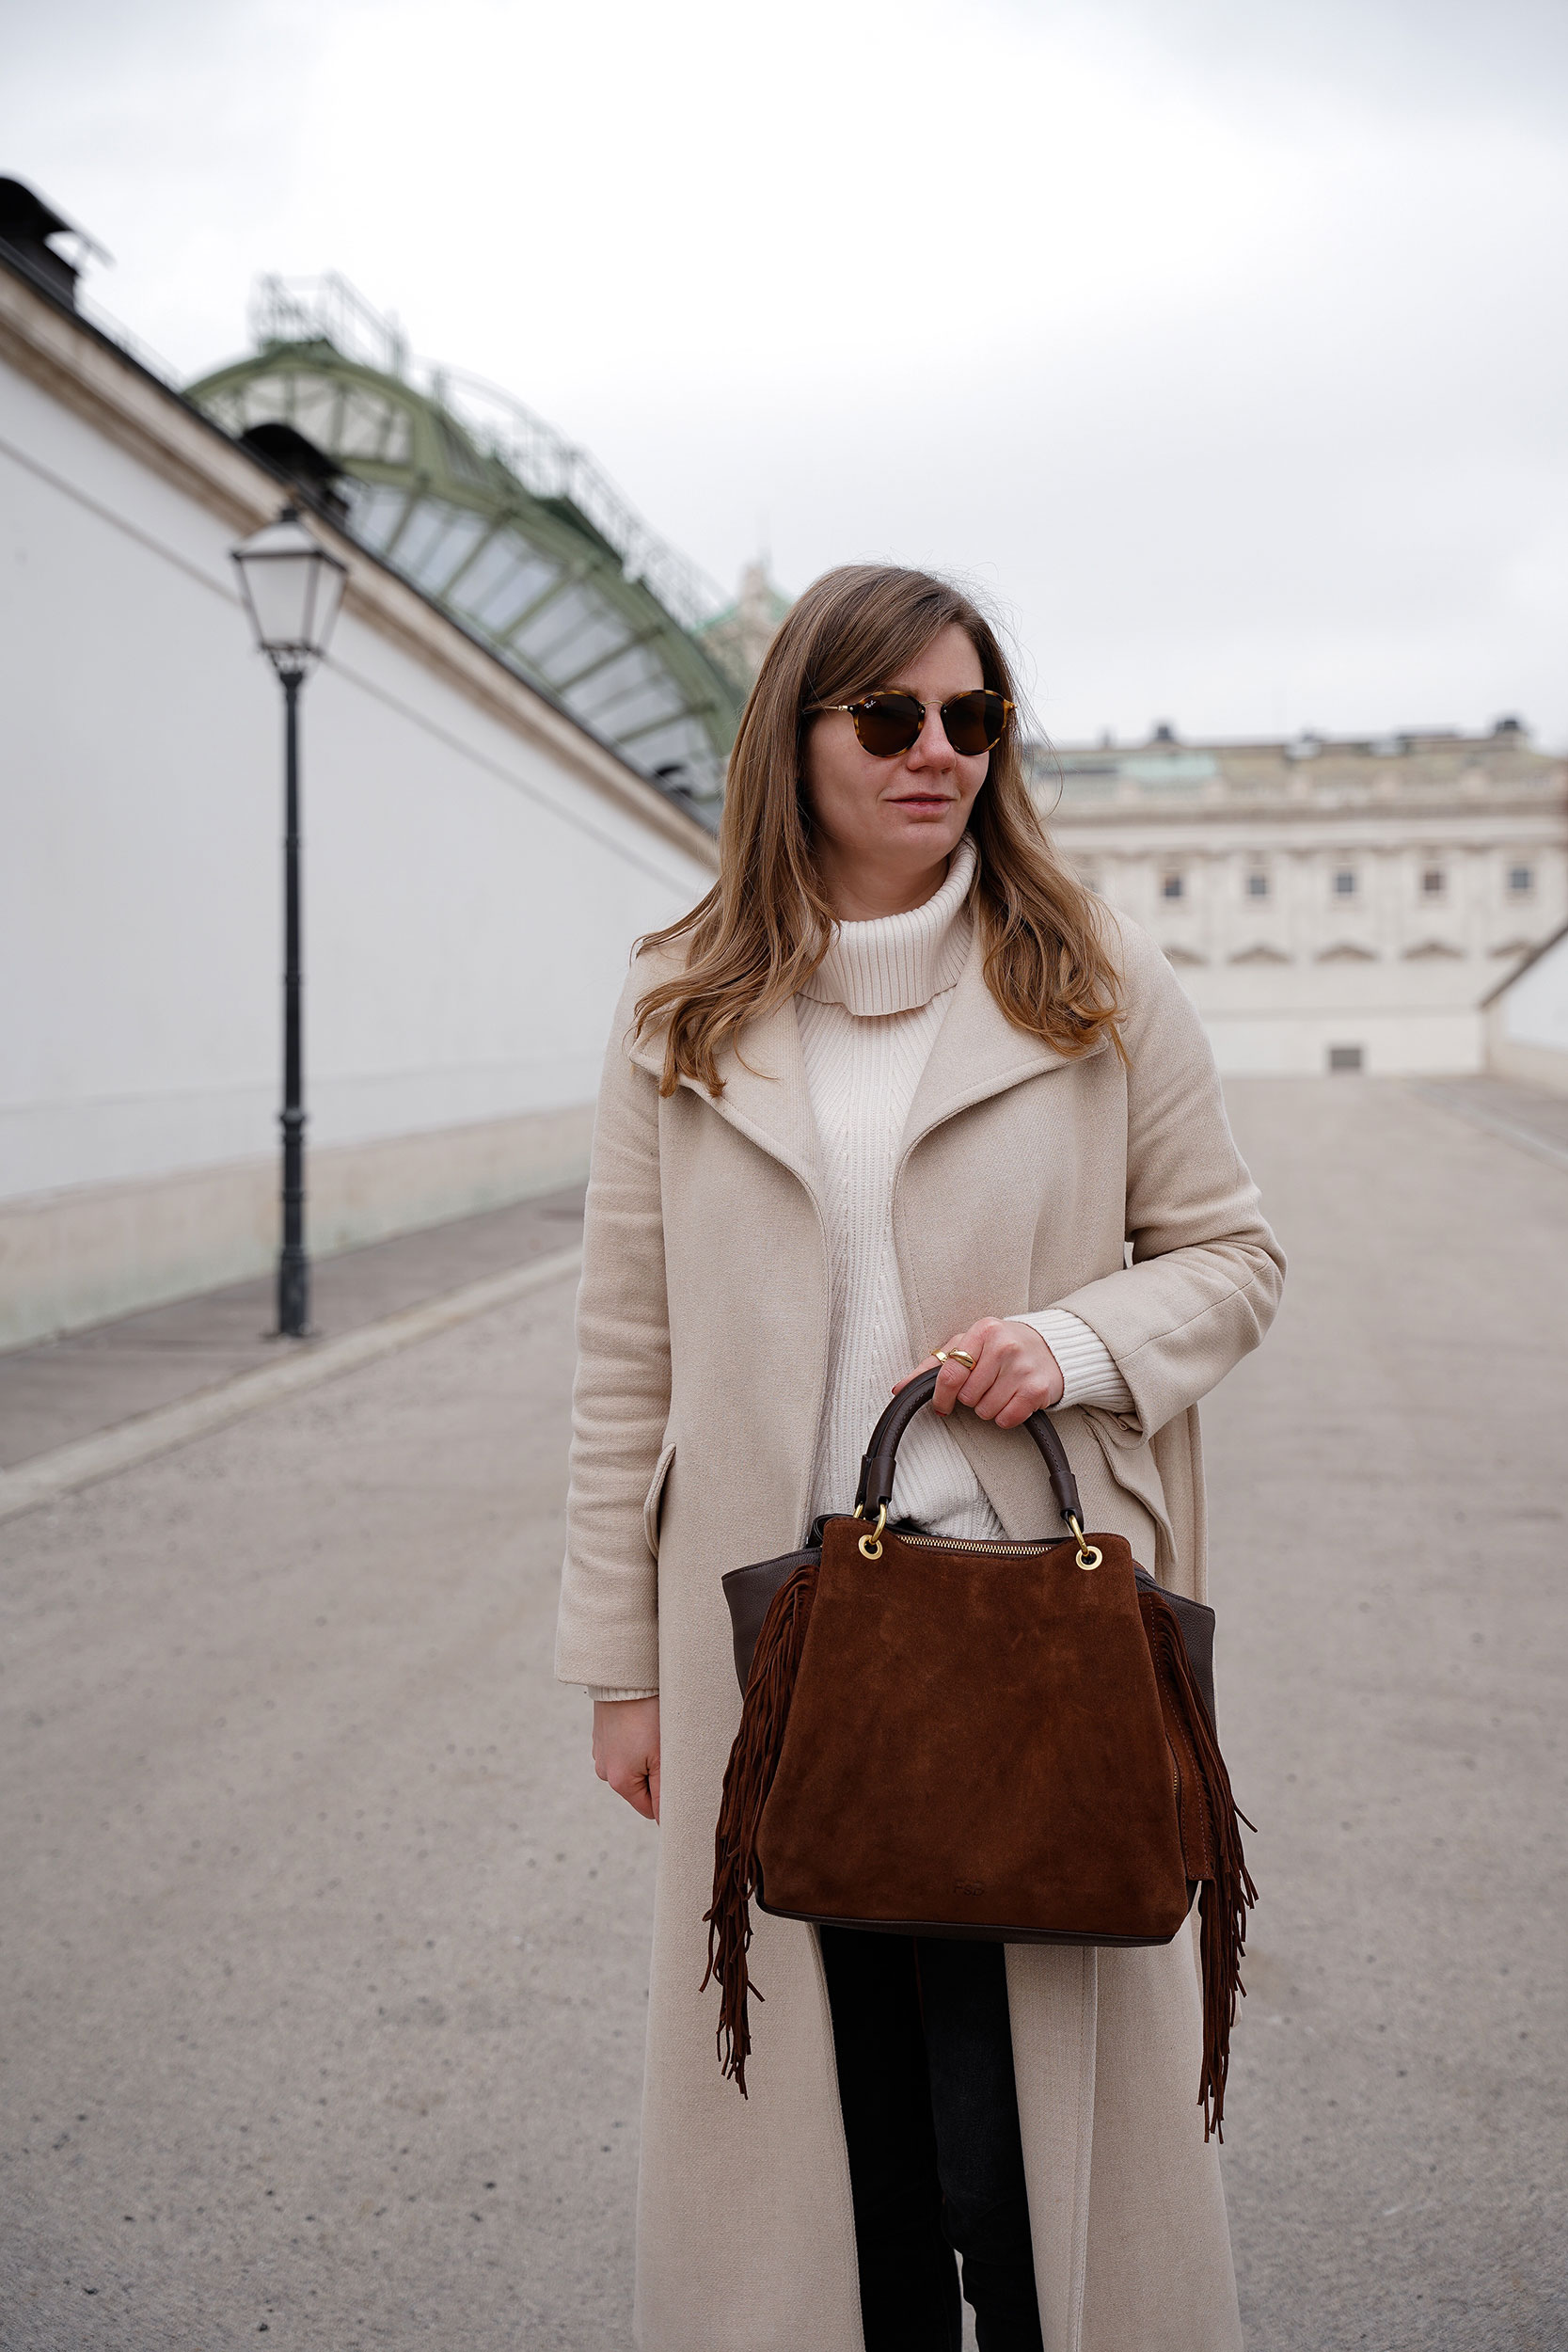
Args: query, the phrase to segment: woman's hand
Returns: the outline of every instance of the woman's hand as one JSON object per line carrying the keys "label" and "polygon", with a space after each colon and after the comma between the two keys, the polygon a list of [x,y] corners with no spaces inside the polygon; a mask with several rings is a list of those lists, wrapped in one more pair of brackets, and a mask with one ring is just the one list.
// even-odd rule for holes
{"label": "woman's hand", "polygon": [[593,1755],[596,1774],[644,1817],[656,1822],[659,1820],[660,1744],[658,1697],[618,1701],[594,1701]]}
{"label": "woman's hand", "polygon": [[[1054,1407],[1064,1392],[1065,1377],[1050,1346],[1031,1326],[988,1316],[943,1343],[946,1355],[960,1350],[976,1359],[973,1372],[964,1363],[948,1360],[941,1364],[933,1403],[935,1410],[945,1417],[958,1401],[1005,1430],[1020,1426],[1035,1410]],[[934,1353],[893,1386],[895,1394],[937,1362]]]}

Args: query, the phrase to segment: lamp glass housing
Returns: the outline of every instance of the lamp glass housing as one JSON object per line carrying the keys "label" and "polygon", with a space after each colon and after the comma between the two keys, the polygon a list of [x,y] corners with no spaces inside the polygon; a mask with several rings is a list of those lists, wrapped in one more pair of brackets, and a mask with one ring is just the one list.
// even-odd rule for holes
{"label": "lamp glass housing", "polygon": [[347,565],[320,544],[300,521],[297,510],[289,505],[277,519],[231,552],[257,643],[281,675],[304,675],[326,650],[347,579]]}

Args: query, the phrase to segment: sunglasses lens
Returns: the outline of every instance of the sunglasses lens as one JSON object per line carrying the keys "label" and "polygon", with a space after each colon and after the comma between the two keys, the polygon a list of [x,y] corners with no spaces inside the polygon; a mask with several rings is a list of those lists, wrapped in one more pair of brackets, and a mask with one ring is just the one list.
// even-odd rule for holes
{"label": "sunglasses lens", "polygon": [[962,756],[974,756],[992,749],[1000,739],[1006,723],[1006,707],[1004,696],[992,690],[979,690],[955,697],[942,706],[942,723],[950,745]]}
{"label": "sunglasses lens", "polygon": [[915,697],[903,694],[879,694],[866,697],[853,707],[852,716],[857,737],[863,748],[877,757],[894,757],[909,750],[918,739],[922,723],[922,707]]}

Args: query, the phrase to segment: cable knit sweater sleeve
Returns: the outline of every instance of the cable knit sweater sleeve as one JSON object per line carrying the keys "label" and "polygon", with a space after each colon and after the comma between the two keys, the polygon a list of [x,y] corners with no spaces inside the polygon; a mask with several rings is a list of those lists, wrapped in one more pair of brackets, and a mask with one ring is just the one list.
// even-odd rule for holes
{"label": "cable knit sweater sleeve", "polygon": [[1103,1342],[1084,1321],[1065,1309],[1053,1309],[1006,1317],[1034,1328],[1051,1348],[1064,1375],[1064,1391],[1056,1409],[1078,1406],[1096,1406],[1113,1412],[1127,1413],[1132,1409],[1132,1393]]}

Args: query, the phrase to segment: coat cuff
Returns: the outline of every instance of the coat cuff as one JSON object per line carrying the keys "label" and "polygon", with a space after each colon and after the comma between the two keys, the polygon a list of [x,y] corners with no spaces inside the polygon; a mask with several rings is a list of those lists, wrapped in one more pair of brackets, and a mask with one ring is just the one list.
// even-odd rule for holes
{"label": "coat cuff", "polygon": [[1082,1319],[1065,1309],[1057,1308],[1007,1318],[1030,1326],[1047,1342],[1061,1369],[1066,1387],[1055,1409],[1090,1406],[1124,1415],[1132,1411],[1134,1403],[1127,1384],[1104,1343]]}
{"label": "coat cuff", "polygon": [[615,1703],[658,1697],[657,1688],[641,1688],[630,1689],[588,1685],[584,1689],[586,1695],[594,1702]]}

